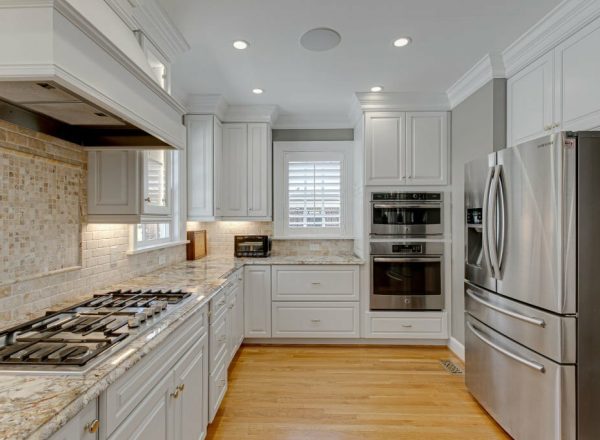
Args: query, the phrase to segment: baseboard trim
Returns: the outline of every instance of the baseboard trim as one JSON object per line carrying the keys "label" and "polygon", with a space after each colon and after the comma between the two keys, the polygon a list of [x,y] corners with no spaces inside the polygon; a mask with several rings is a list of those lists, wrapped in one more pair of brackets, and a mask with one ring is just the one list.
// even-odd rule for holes
{"label": "baseboard trim", "polygon": [[439,346],[443,347],[448,345],[446,339],[387,339],[383,338],[379,339],[349,338],[244,338],[244,345],[284,345],[339,346],[351,345],[362,346],[376,345],[383,346]]}
{"label": "baseboard trim", "polygon": [[448,341],[448,348],[458,357],[464,362],[465,358],[465,348],[463,344],[453,337],[451,337]]}

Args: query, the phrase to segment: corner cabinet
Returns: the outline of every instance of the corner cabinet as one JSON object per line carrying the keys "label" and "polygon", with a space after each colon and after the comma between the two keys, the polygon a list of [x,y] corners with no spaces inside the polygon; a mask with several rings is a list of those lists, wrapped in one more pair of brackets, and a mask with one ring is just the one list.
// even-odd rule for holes
{"label": "corner cabinet", "polygon": [[597,83],[600,76],[600,58],[596,55],[600,42],[600,19],[596,19],[510,78],[507,84],[507,104],[508,108],[507,135],[509,147],[560,131],[570,131],[593,130],[600,126],[600,89]]}
{"label": "corner cabinet", "polygon": [[367,185],[446,185],[448,180],[448,156],[449,140],[448,122],[449,116],[448,112],[371,112],[365,114],[365,180]]}
{"label": "corner cabinet", "polygon": [[165,150],[98,150],[88,152],[88,215],[87,222],[92,223],[128,223],[135,224],[153,220],[160,221],[171,219],[172,213],[172,152]]}
{"label": "corner cabinet", "polygon": [[265,123],[224,123],[223,128],[222,146],[215,145],[215,168],[219,184],[217,194],[216,215],[221,218],[235,220],[272,220],[272,156],[271,131],[269,125]]}

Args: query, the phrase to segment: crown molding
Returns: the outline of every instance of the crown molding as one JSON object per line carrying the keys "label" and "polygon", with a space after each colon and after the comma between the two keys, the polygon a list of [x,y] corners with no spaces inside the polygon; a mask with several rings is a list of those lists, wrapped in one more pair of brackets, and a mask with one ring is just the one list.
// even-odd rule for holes
{"label": "crown molding", "polygon": [[163,8],[157,0],[104,0],[113,10],[127,25],[133,31],[140,31],[162,52],[165,57],[170,62],[177,56],[189,50],[190,48],[189,44]]}
{"label": "crown molding", "polygon": [[222,122],[224,119],[229,106],[225,99],[220,94],[191,94],[187,96],[186,103],[187,113],[192,114],[212,114],[217,116]]}
{"label": "crown molding", "polygon": [[[447,93],[441,92],[385,92],[383,93],[356,93],[355,96],[361,111],[442,111],[450,109]],[[358,108],[356,102],[351,105],[350,114],[356,119]]]}
{"label": "crown molding", "polygon": [[344,117],[339,118],[339,115],[331,114],[283,114],[278,117],[273,127],[275,129],[339,129],[352,128],[354,126],[350,120]]}
{"label": "crown molding", "polygon": [[460,78],[447,90],[447,96],[450,104],[450,108],[454,108],[494,78],[505,78],[505,72],[503,60],[501,54],[487,54],[480,60]]}
{"label": "crown molding", "polygon": [[255,122],[264,122],[273,125],[278,118],[279,114],[279,107],[275,105],[230,105],[225,113],[224,122],[246,122],[250,123]]}
{"label": "crown molding", "polygon": [[600,2],[596,0],[565,0],[557,6],[502,52],[507,77],[510,77],[575,33],[600,16]]}

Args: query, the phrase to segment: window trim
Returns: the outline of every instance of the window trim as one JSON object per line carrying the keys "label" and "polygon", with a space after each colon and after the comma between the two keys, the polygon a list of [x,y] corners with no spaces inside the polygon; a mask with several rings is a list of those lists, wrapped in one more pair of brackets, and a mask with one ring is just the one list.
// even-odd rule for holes
{"label": "window trim", "polygon": [[[274,239],[353,239],[353,234],[351,217],[353,210],[352,184],[353,174],[353,154],[354,144],[350,141],[313,141],[309,142],[274,142]],[[287,178],[288,170],[288,162],[295,160],[341,160],[341,199],[340,228],[289,228],[288,191],[289,187]]]}

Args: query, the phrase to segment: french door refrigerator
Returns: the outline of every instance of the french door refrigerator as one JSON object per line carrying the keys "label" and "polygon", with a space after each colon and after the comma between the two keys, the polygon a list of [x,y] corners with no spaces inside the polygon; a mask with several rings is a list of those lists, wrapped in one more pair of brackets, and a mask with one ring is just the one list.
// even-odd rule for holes
{"label": "french door refrigerator", "polygon": [[518,440],[585,440],[600,439],[600,265],[600,132],[565,132],[503,150],[467,164],[465,168],[466,245],[465,252],[465,348],[466,384],[470,392],[510,435]]}

